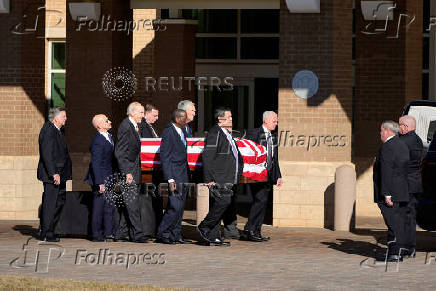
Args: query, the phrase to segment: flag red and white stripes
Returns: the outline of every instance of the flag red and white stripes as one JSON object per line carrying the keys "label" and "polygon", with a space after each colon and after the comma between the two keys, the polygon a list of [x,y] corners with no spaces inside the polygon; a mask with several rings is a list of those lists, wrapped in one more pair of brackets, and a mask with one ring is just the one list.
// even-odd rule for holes
{"label": "flag red and white stripes", "polygon": [[[250,140],[244,139],[234,138],[244,161],[243,176],[255,181],[263,181],[267,178],[266,161],[267,153],[265,147],[257,144]],[[160,157],[160,148],[161,138],[142,138],[141,141],[141,156],[140,154],[142,168],[148,168],[159,167],[161,166]],[[188,164],[191,169],[202,167],[202,161],[201,157],[204,147],[204,137],[188,137],[187,142]]]}

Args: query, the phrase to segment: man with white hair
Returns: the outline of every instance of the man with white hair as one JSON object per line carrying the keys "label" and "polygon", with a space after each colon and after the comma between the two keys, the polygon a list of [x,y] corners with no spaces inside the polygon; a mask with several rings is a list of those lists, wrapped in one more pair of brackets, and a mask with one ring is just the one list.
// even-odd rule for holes
{"label": "man with white hair", "polygon": [[408,175],[409,154],[409,150],[406,144],[398,138],[399,126],[395,121],[386,121],[381,124],[380,135],[383,144],[377,153],[373,169],[374,193],[374,202],[378,204],[385,222],[388,228],[387,238],[388,246],[387,250],[388,254],[387,260],[391,262],[397,262],[402,261],[404,255],[408,254],[407,243],[406,224],[407,206],[409,199],[408,183],[407,179]]}
{"label": "man with white hair", "polygon": [[248,220],[245,226],[242,239],[257,242],[262,242],[267,241],[271,238],[261,236],[261,228],[263,223],[269,197],[273,189],[273,185],[282,186],[283,182],[281,175],[278,157],[278,140],[276,136],[272,134],[278,123],[278,118],[276,113],[272,111],[265,111],[263,114],[263,123],[261,127],[251,130],[247,132],[246,138],[265,146],[267,151],[267,181],[250,184],[250,189],[254,200],[249,213]]}
{"label": "man with white hair", "polygon": [[412,116],[407,115],[402,117],[399,119],[400,135],[400,139],[408,146],[410,158],[408,169],[408,177],[409,199],[406,225],[407,229],[408,241],[409,257],[415,257],[416,241],[416,212],[417,196],[423,192],[420,169],[421,169],[421,159],[423,151],[423,144],[421,138],[415,133],[416,125],[416,119]]}
{"label": "man with white hair", "polygon": [[178,103],[178,108],[176,109],[180,109],[185,111],[187,116],[186,119],[186,123],[185,130],[187,133],[187,137],[192,137],[193,135],[192,131],[188,123],[192,122],[196,114],[195,104],[192,101],[188,100],[183,100]]}
{"label": "man with white hair", "polygon": [[93,117],[92,122],[96,132],[90,146],[91,160],[85,180],[91,185],[93,193],[92,213],[91,222],[92,240],[95,242],[113,241],[113,218],[114,208],[103,196],[105,189],[105,181],[113,174],[114,150],[114,142],[112,136],[108,131],[112,128],[112,123],[105,114],[98,114]]}
{"label": "man with white hair", "polygon": [[115,156],[117,160],[119,169],[122,173],[126,175],[126,184],[133,184],[136,188],[136,194],[125,202],[125,207],[117,208],[116,215],[117,228],[115,232],[115,241],[127,241],[129,234],[127,222],[129,222],[132,237],[132,241],[141,243],[148,241],[151,237],[154,229],[149,230],[151,233],[144,233],[140,218],[140,213],[138,197],[142,181],[140,159],[141,144],[140,139],[140,130],[139,125],[144,115],[144,108],[139,102],[131,102],[127,109],[127,113],[128,117],[123,120],[118,128],[117,137],[117,143],[115,147]]}
{"label": "man with white hair", "polygon": [[50,109],[49,114],[49,120],[42,126],[39,136],[39,150],[40,158],[38,163],[37,176],[38,180],[43,181],[44,190],[42,198],[42,202],[40,220],[40,239],[44,241],[53,242],[58,242],[59,238],[54,233],[55,229],[60,217],[66,198],[66,181],[72,179],[72,165],[65,137],[61,131],[61,127],[65,125],[67,118],[65,109],[60,107],[55,107]]}

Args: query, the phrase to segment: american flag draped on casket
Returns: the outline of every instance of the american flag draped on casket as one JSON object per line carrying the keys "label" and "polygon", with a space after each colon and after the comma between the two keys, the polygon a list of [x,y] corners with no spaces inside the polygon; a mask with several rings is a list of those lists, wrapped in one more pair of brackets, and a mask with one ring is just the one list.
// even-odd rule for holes
{"label": "american flag draped on casket", "polygon": [[[235,138],[236,143],[244,161],[243,176],[255,181],[263,181],[267,178],[266,163],[266,159],[267,155],[265,147],[257,144],[252,141],[244,139]],[[161,166],[160,157],[160,148],[161,138],[141,138],[141,165],[143,169],[159,167]],[[202,167],[202,160],[201,155],[204,148],[204,137],[188,137],[187,142],[188,164],[191,169],[196,169]]]}

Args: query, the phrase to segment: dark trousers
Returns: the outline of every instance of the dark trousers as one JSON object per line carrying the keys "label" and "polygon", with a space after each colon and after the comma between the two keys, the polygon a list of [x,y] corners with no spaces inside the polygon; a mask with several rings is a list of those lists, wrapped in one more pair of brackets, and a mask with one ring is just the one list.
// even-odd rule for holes
{"label": "dark trousers", "polygon": [[408,248],[413,249],[417,248],[416,247],[416,212],[417,202],[416,195],[414,194],[410,194],[409,199],[409,201],[407,205],[406,226],[407,240],[407,244]]}
{"label": "dark trousers", "polygon": [[[385,222],[388,228],[387,239],[389,254],[396,255],[400,254],[400,249],[403,248],[404,249],[408,247],[407,242],[406,224],[407,214],[407,202],[394,202],[394,205],[391,207],[386,206],[384,203],[377,203],[380,209]],[[404,254],[405,250],[401,250],[401,254]]]}
{"label": "dark trousers", "polygon": [[66,183],[61,181],[60,185],[56,185],[52,183],[43,183],[44,191],[42,197],[41,219],[40,223],[41,227],[41,238],[52,238],[55,236],[54,231],[57,224],[59,220],[61,212],[65,203],[66,197]]}
{"label": "dark trousers", "polygon": [[104,198],[102,194],[98,192],[99,186],[93,186],[93,193],[92,216],[91,224],[92,234],[93,238],[102,238],[113,235],[114,223],[114,207]]}
{"label": "dark trousers", "polygon": [[229,209],[232,203],[232,199],[234,199],[234,194],[233,190],[234,188],[229,185],[225,186],[220,186],[216,185],[209,188],[210,198],[210,206],[209,211],[204,220],[200,223],[198,227],[208,233],[208,239],[213,240],[217,239],[221,239],[220,222],[226,216],[226,211],[235,211],[231,208]]}
{"label": "dark trousers", "polygon": [[268,198],[270,193],[272,189],[272,185],[268,182],[262,182],[258,183],[254,183],[249,186],[251,190],[253,197],[253,203],[250,209],[248,220],[244,228],[245,231],[249,231],[260,232],[264,219],[266,210],[268,205]]}
{"label": "dark trousers", "polygon": [[143,184],[143,185],[143,191],[139,195],[140,219],[144,234],[147,236],[152,237],[155,235],[156,225],[156,215],[153,206],[154,186],[147,183]]}
{"label": "dark trousers", "polygon": [[156,237],[161,238],[172,240],[178,240],[182,239],[181,228],[183,217],[185,203],[188,190],[188,185],[181,183],[177,185],[177,189],[173,192],[169,192],[168,200],[167,204],[167,208],[164,214],[161,222],[158,228]]}
{"label": "dark trousers", "polygon": [[134,197],[125,201],[124,206],[117,208],[115,212],[115,227],[116,225],[115,234],[115,239],[118,239],[130,237],[133,241],[144,239],[145,237],[142,227],[140,218],[139,201],[139,193],[140,185],[136,185],[137,187],[137,195]]}

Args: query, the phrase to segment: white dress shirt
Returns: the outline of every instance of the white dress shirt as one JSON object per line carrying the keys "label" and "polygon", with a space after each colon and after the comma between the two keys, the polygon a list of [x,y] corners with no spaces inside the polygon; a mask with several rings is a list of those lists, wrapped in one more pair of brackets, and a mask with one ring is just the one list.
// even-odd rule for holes
{"label": "white dress shirt", "polygon": [[113,144],[110,138],[109,137],[109,133],[107,132],[103,132],[99,131],[100,134],[104,136],[107,141],[112,144]]}

